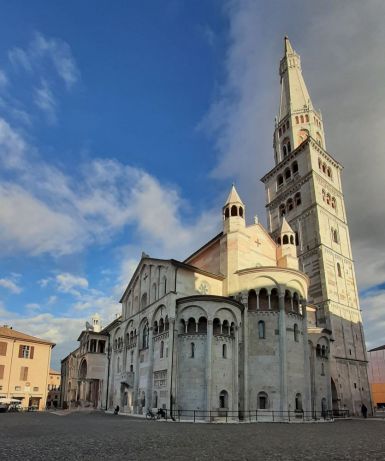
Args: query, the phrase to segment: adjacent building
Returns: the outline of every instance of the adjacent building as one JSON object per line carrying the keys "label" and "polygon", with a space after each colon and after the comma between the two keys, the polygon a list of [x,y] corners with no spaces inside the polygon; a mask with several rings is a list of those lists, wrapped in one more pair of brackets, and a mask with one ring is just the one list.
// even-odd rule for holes
{"label": "adjacent building", "polygon": [[101,329],[100,317],[96,313],[91,320],[91,324],[86,322],[86,329],[82,331],[78,339],[79,343],[79,347],[73,351],[61,361],[61,392],[60,403],[63,408],[79,407],[90,407],[104,409],[106,405],[107,394],[108,366],[109,357],[108,352],[109,330],[120,319],[117,319],[105,328]]}
{"label": "adjacent building", "polygon": [[47,409],[52,407],[57,408],[60,404],[60,389],[61,377],[61,373],[50,368],[48,379],[47,405]]}
{"label": "adjacent building", "polygon": [[371,388],[373,403],[376,407],[381,408],[385,408],[385,345],[381,346],[368,351],[369,365],[369,380]]}
{"label": "adjacent building", "polygon": [[33,407],[40,410],[44,409],[46,404],[51,355],[51,351],[55,344],[51,342],[17,331],[6,325],[0,328],[0,397],[15,399],[19,400],[24,408]]}

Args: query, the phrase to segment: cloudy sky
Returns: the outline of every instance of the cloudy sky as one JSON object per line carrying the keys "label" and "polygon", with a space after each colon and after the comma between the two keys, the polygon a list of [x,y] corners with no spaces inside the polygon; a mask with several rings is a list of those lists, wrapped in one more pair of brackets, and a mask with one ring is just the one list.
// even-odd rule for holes
{"label": "cloudy sky", "polygon": [[221,207],[233,180],[245,202],[249,221],[256,214],[265,222],[265,194],[259,179],[273,166],[272,135],[279,94],[278,66],[286,33],[302,59],[302,68],[313,102],[323,113],[328,151],[344,165],[344,188],[368,347],[384,344],[385,305],[385,157],[383,136],[385,129],[384,0],[264,1],[253,0],[157,1],[108,1],[26,2],[1,2],[0,35],[0,324],[7,323],[20,330],[55,341],[53,364],[57,369],[60,359],[75,347],[79,331],[93,312],[101,313],[105,325],[120,311],[118,300],[143,250],[155,257],[183,258],[220,229]]}

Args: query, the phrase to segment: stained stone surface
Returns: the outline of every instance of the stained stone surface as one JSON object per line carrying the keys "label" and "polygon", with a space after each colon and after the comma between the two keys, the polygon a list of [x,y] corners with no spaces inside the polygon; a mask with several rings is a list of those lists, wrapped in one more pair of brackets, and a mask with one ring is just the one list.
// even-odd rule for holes
{"label": "stained stone surface", "polygon": [[150,421],[95,412],[89,413],[73,413],[61,416],[59,411],[57,415],[48,413],[0,414],[0,460],[137,460],[254,460],[258,459],[269,460],[383,460],[385,455],[384,420],[349,420],[332,423],[304,424],[199,424]]}

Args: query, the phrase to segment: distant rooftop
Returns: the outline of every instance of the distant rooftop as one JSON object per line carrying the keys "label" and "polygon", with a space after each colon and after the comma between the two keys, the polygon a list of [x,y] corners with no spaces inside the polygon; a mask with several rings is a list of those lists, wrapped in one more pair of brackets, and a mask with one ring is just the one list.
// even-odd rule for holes
{"label": "distant rooftop", "polygon": [[380,346],[376,348],[374,348],[368,351],[369,352],[377,351],[381,350],[385,350],[385,345],[381,345],[383,346]]}

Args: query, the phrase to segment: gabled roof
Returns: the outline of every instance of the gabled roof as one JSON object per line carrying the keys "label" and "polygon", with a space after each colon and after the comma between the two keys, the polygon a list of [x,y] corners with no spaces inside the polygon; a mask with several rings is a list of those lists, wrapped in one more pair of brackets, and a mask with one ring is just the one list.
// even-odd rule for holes
{"label": "gabled roof", "polygon": [[10,339],[21,340],[33,342],[55,346],[55,343],[26,334],[5,326],[1,326],[3,327],[0,327],[0,337],[5,337]]}

